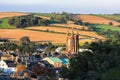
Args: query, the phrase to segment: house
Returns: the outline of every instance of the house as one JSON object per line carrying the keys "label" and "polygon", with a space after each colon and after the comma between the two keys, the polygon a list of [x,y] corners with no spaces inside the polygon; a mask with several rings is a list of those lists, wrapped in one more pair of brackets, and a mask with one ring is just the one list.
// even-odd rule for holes
{"label": "house", "polygon": [[15,72],[16,70],[17,63],[13,61],[7,60],[5,61],[8,67],[11,71]]}
{"label": "house", "polygon": [[4,68],[7,69],[8,67],[8,66],[5,61],[1,60],[0,61],[0,69]]}
{"label": "house", "polygon": [[46,47],[44,46],[37,46],[35,47],[37,52],[45,52],[46,51]]}
{"label": "house", "polygon": [[48,63],[52,64],[55,68],[58,68],[62,66],[62,62],[59,58],[55,57],[48,57],[42,60],[46,60]]}
{"label": "house", "polygon": [[92,50],[88,49],[83,49],[79,48],[79,52],[86,52],[87,51],[92,53]]}
{"label": "house", "polygon": [[6,54],[8,53],[4,54],[1,56],[1,60],[13,60],[14,56],[10,54]]}
{"label": "house", "polygon": [[45,60],[50,64],[54,66],[55,68],[59,68],[63,66],[63,65],[68,66],[69,64],[69,59],[63,58],[61,59],[57,57],[47,57],[42,60]]}
{"label": "house", "polygon": [[65,53],[66,49],[66,47],[59,47],[55,49],[56,52],[61,53]]}
{"label": "house", "polygon": [[22,71],[18,73],[19,72],[14,72],[11,76],[11,78],[14,78],[18,80],[31,80],[31,71],[27,70],[23,70],[25,71]]}
{"label": "house", "polygon": [[9,74],[10,74],[16,71],[16,64],[12,61],[6,61],[0,60],[0,70],[1,70],[6,73]]}

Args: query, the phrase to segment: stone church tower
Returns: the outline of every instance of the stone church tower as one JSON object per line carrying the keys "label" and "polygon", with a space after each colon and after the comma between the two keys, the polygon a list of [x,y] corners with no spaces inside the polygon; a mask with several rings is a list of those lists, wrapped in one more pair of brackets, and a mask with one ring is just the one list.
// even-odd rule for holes
{"label": "stone church tower", "polygon": [[79,52],[79,35],[78,31],[75,35],[73,28],[74,30],[73,26],[70,32],[69,31],[69,27],[66,34],[67,39],[66,42],[66,52],[68,53],[75,54]]}

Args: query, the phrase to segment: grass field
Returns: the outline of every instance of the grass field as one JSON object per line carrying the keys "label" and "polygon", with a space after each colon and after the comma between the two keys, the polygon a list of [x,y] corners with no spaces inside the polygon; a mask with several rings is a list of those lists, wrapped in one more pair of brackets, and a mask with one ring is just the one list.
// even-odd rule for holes
{"label": "grass field", "polygon": [[98,28],[102,30],[102,31],[106,31],[110,29],[112,31],[120,31],[120,28],[118,27],[111,26],[105,25],[96,25],[96,28]]}
{"label": "grass field", "polygon": [[0,19],[0,28],[5,29],[14,29],[15,27],[8,24],[8,18],[3,18],[5,19]]}

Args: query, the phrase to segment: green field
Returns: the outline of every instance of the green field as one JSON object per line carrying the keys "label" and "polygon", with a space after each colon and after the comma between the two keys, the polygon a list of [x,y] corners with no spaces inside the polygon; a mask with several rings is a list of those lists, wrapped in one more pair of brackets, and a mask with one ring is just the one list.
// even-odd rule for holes
{"label": "green field", "polygon": [[120,80],[120,68],[115,68],[108,70],[104,75],[103,73],[104,78],[108,80],[108,79],[111,80]]}
{"label": "green field", "polygon": [[5,29],[14,29],[15,27],[8,24],[8,18],[3,18],[5,19],[0,19],[0,28]]}
{"label": "green field", "polygon": [[119,27],[115,27],[106,25],[95,25],[96,28],[102,30],[100,31],[105,31],[109,30],[114,31],[120,31],[120,28]]}

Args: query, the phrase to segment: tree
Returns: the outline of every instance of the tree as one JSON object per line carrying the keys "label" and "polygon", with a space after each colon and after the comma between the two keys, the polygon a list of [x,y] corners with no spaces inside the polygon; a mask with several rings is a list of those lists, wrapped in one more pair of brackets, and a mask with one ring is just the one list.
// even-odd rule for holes
{"label": "tree", "polygon": [[41,76],[54,77],[55,73],[54,75],[54,72],[53,72],[49,69],[47,67],[41,66],[37,64],[33,67],[32,72],[33,77]]}
{"label": "tree", "polygon": [[19,40],[23,43],[30,43],[30,40],[28,36],[25,36],[23,37]]}
{"label": "tree", "polygon": [[18,73],[23,71],[27,69],[26,68],[25,65],[24,65],[20,63],[21,64],[18,64],[16,68]]}
{"label": "tree", "polygon": [[67,20],[63,17],[61,17],[60,22],[63,23],[67,23]]}
{"label": "tree", "polygon": [[67,70],[68,73],[64,73],[65,69],[62,69],[61,74],[62,75],[66,77],[70,80],[102,80],[103,74],[107,72],[109,70],[113,68],[119,67],[120,61],[119,62],[120,56],[120,48],[119,50],[120,46],[120,41],[114,41],[109,40],[102,42],[103,41],[95,42],[91,43],[88,47],[88,49],[92,50],[92,52],[85,52],[81,53],[76,56],[75,56],[70,59],[70,64],[68,69]]}
{"label": "tree", "polygon": [[63,66],[61,70],[60,71],[60,75],[61,73],[60,77],[64,78],[68,78],[69,76],[69,72],[68,68],[67,68]]}
{"label": "tree", "polygon": [[49,20],[46,20],[39,17],[35,16],[32,14],[30,15],[21,16],[13,17],[9,18],[8,21],[9,24],[12,25],[16,26],[18,28],[24,28],[30,26],[36,26],[47,25],[45,26],[49,25]]}
{"label": "tree", "polygon": [[109,22],[109,25],[113,25],[113,22]]}

